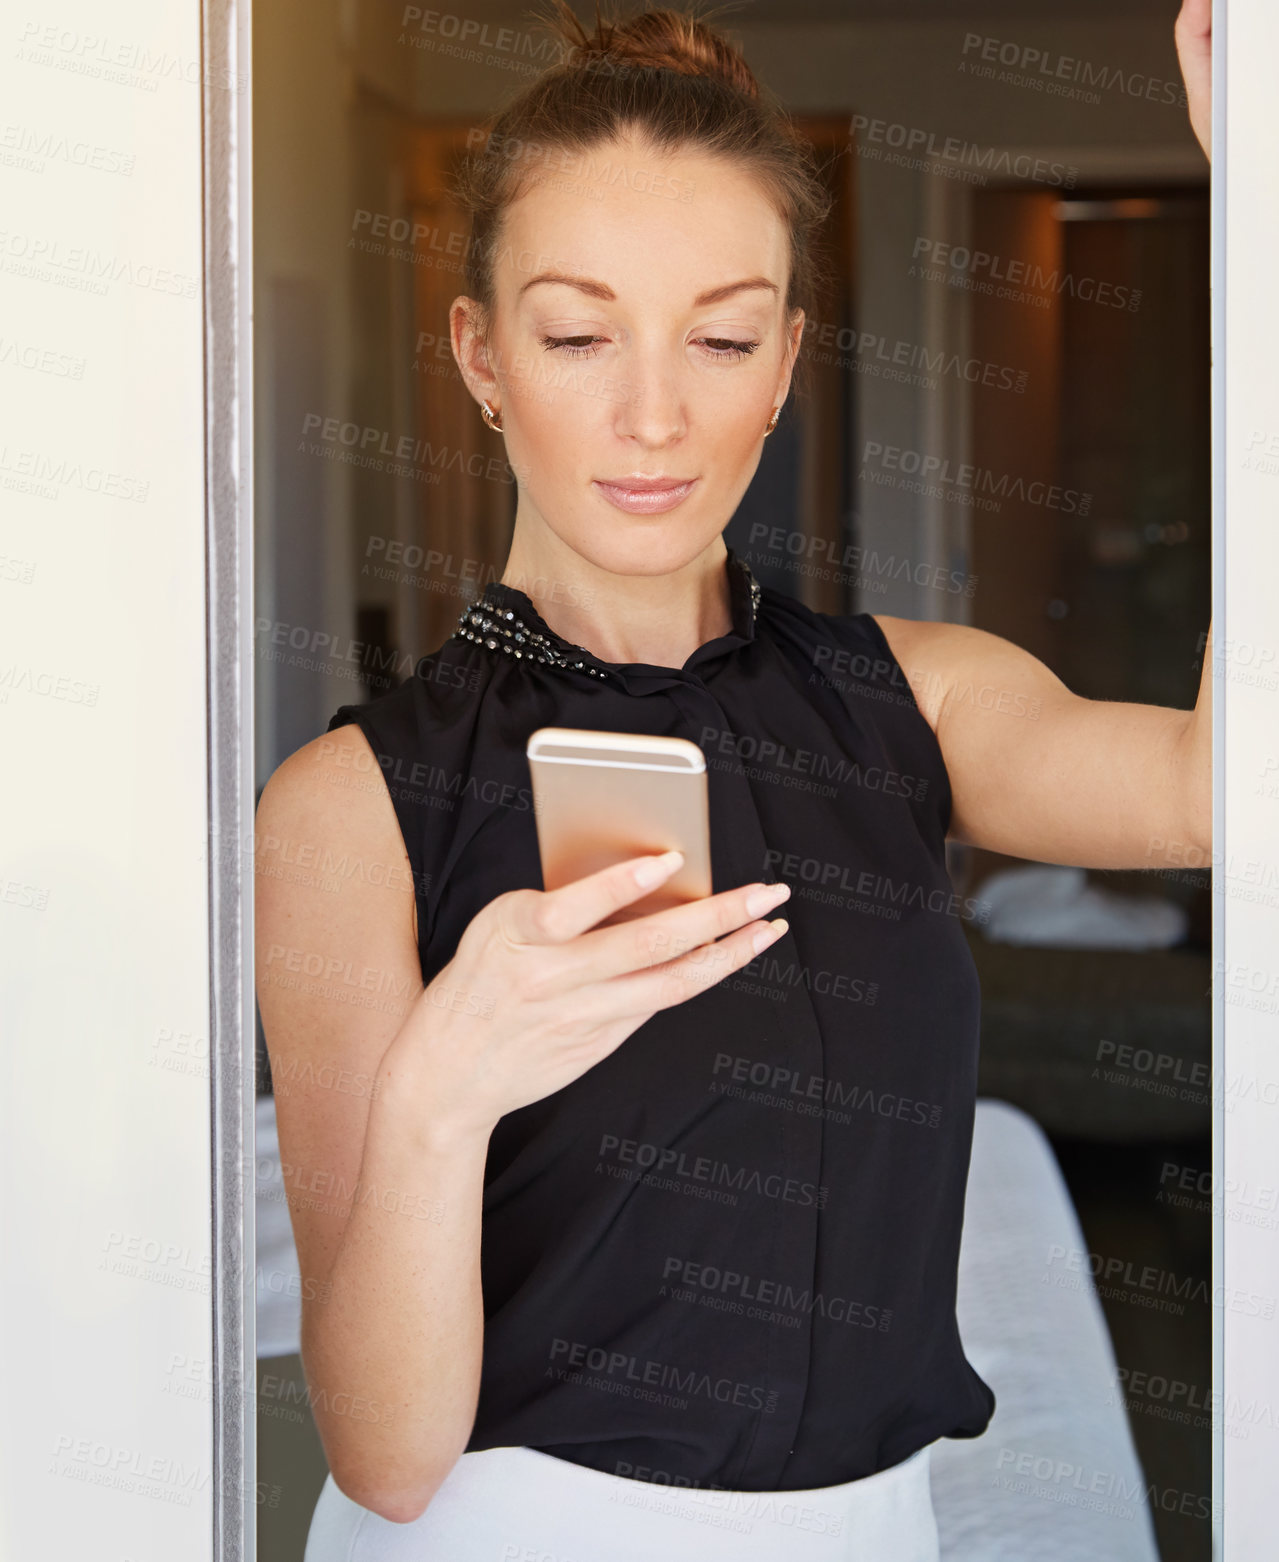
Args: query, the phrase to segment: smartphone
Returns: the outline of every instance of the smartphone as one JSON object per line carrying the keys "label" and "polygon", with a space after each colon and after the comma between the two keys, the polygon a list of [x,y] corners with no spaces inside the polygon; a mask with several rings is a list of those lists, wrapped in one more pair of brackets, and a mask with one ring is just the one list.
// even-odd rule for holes
{"label": "smartphone", "polygon": [[621,734],[590,729],[542,727],[532,733],[526,744],[544,889],[552,890],[628,858],[677,848],[685,854],[682,866],[661,885],[595,924],[603,927],[711,895],[712,887],[706,765],[701,749],[689,740],[668,736]]}

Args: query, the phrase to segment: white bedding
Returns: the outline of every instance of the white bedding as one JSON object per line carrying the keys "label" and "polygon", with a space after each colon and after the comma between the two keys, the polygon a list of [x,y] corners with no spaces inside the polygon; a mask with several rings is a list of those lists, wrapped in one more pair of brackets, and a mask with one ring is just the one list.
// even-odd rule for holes
{"label": "white bedding", "polygon": [[1158,1555],[1144,1480],[1114,1377],[1115,1361],[1101,1306],[1088,1270],[1085,1240],[1047,1138],[1031,1116],[1005,1102],[979,1100],[962,1238],[957,1312],[966,1355],[996,1394],[997,1408],[985,1435],[975,1439],[941,1439],[933,1446],[932,1489],[945,1562],[1027,1562],[1031,1558],[1065,1562],[1157,1562]]}
{"label": "white bedding", "polygon": [[298,1261],[285,1196],[276,1125],[275,1097],[268,1094],[256,1098],[256,1260],[257,1272],[256,1299],[257,1357],[266,1358],[300,1352],[301,1290]]}

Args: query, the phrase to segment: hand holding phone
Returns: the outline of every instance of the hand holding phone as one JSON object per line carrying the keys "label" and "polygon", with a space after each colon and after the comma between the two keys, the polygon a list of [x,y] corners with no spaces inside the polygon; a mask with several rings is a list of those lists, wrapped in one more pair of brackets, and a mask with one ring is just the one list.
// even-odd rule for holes
{"label": "hand holding phone", "polygon": [[674,856],[629,858],[553,890],[518,889],[499,894],[476,914],[463,933],[453,958],[424,990],[388,1051],[386,1067],[399,1092],[419,1100],[422,1142],[455,1146],[479,1135],[486,1139],[500,1117],[562,1088],[609,1055],[654,1013],[697,996],[743,967],[788,930],[785,917],[764,921],[790,894],[786,884],[749,883],[611,927],[616,909],[638,904],[679,871]]}

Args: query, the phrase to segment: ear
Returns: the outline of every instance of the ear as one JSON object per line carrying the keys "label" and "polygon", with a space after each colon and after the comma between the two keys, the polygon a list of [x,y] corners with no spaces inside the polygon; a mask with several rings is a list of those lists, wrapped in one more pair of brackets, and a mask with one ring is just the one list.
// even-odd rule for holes
{"label": "ear", "polygon": [[779,379],[775,403],[779,406],[783,405],[789,393],[794,367],[802,347],[802,340],[805,323],[805,312],[797,307],[788,325],[785,357],[783,371]]}
{"label": "ear", "polygon": [[486,399],[494,404],[499,400],[499,388],[495,370],[496,355],[491,346],[481,307],[474,299],[460,295],[452,303],[449,314],[450,338],[453,354],[464,382],[478,403]]}

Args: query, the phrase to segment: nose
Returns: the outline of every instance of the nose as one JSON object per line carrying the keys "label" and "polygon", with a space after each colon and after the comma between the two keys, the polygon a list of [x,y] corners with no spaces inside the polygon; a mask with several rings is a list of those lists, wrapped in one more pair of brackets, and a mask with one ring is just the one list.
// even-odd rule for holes
{"label": "nose", "polygon": [[687,424],[685,403],[686,383],[679,361],[672,361],[667,351],[655,349],[630,352],[621,374],[621,396],[614,427],[620,437],[633,439],[646,448],[660,449],[685,436]]}

